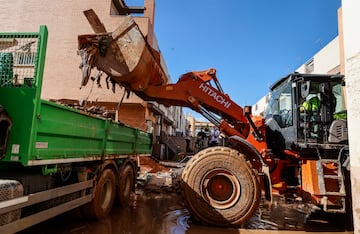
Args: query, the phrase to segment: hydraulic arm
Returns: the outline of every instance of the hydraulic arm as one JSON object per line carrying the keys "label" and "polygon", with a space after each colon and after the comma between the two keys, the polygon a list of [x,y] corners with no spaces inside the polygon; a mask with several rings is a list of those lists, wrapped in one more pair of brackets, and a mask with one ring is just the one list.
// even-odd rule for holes
{"label": "hydraulic arm", "polygon": [[[79,43],[79,53],[82,58],[82,62],[81,66],[83,74],[83,78],[82,85],[86,85],[91,75],[92,68],[96,67],[100,71],[95,77],[100,80],[103,71],[107,74],[106,81],[114,84],[118,84],[135,93],[144,100],[153,101],[169,106],[181,106],[190,108],[198,112],[219,128],[222,132],[228,136],[236,136],[247,139],[251,130],[254,134],[250,134],[251,141],[257,141],[262,142],[264,138],[263,120],[253,120],[248,107],[245,114],[244,109],[231,100],[228,95],[224,93],[216,76],[216,70],[213,68],[203,71],[186,73],[180,77],[177,83],[173,84],[168,84],[168,78],[166,73],[162,67],[159,52],[151,47],[144,36],[143,36],[134,20],[130,16],[125,18],[124,22],[112,33],[107,33],[103,27],[97,34],[85,35],[80,35],[78,39]],[[93,20],[97,16],[91,11],[86,11],[89,21],[93,28],[102,28],[99,25],[100,20]]]}

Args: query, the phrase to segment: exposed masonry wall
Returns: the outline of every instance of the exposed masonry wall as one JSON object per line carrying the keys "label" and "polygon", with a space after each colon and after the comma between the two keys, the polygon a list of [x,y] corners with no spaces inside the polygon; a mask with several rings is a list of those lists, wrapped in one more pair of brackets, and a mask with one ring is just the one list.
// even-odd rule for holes
{"label": "exposed masonry wall", "polygon": [[352,201],[353,205],[354,227],[354,233],[360,233],[360,197],[357,195],[360,194],[360,146],[359,142],[360,136],[360,93],[360,53],[346,61],[346,68],[347,74],[346,78],[347,92],[348,118],[349,143],[350,149],[351,180],[352,186]]}
{"label": "exposed masonry wall", "polygon": [[360,199],[359,195],[360,191],[360,146],[359,142],[360,134],[360,76],[360,28],[353,22],[359,22],[360,18],[359,12],[360,10],[360,1],[356,0],[342,0],[342,17],[344,49],[345,67],[345,72],[347,91],[348,122],[349,136],[350,158],[351,173],[353,214],[354,218],[354,233],[360,233]]}
{"label": "exposed masonry wall", "polygon": [[[350,139],[351,149],[349,149],[355,151],[360,154],[360,146],[359,142],[360,134],[360,124],[359,120],[360,114],[360,90],[359,86],[360,82],[360,53],[355,56],[347,60],[347,73],[346,78],[347,92],[348,112],[349,130],[348,130],[351,137]],[[360,157],[354,157],[351,163],[354,166],[360,167]]]}
{"label": "exposed masonry wall", "polygon": [[146,122],[144,121],[145,117],[145,110],[142,105],[137,104],[139,105],[123,105],[119,111],[118,119],[119,117],[120,122],[122,122],[133,127],[138,128],[144,130],[146,130]]}

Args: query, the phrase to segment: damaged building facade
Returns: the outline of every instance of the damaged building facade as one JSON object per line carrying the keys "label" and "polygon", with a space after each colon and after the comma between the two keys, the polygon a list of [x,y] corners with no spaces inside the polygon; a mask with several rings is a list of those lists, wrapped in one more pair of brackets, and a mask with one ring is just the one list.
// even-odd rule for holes
{"label": "damaged building facade", "polygon": [[[4,2],[0,14],[2,23],[0,27],[1,32],[22,32],[37,31],[40,25],[47,25],[49,32],[49,36],[44,75],[42,98],[64,103],[115,119],[127,125],[151,132],[157,137],[162,133],[168,135],[178,135],[185,131],[186,120],[181,107],[166,107],[155,102],[144,101],[133,93],[128,93],[122,88],[118,86],[113,87],[105,82],[105,77],[101,77],[99,83],[94,79],[89,80],[94,83],[80,89],[81,73],[79,66],[81,59],[77,54],[77,35],[86,34],[94,33],[82,11],[92,8],[98,15],[108,32],[115,30],[127,14],[136,13],[135,20],[144,36],[154,50],[159,51],[158,43],[154,31],[154,24],[155,4],[154,0],[144,0],[144,6],[134,7],[125,5],[124,1],[118,0],[94,1],[96,0],[64,1],[28,1],[17,0],[9,2]],[[166,65],[161,55],[162,66],[167,74]],[[31,64],[16,64],[20,66],[31,66]],[[17,14],[8,14],[8,12],[17,12]]]}

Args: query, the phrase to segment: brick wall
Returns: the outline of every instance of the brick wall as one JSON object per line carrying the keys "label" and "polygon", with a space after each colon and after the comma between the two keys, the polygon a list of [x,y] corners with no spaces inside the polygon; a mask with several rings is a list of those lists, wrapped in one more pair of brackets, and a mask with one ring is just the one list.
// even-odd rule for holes
{"label": "brick wall", "polygon": [[123,123],[132,127],[137,128],[144,130],[146,130],[145,112],[145,108],[142,105],[138,104],[125,104],[127,105],[122,105],[118,113],[118,115],[119,121]]}

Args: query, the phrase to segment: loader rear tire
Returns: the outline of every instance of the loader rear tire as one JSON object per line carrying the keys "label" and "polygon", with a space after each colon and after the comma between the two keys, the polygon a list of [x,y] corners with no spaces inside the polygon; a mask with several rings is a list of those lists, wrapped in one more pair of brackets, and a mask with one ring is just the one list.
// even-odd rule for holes
{"label": "loader rear tire", "polygon": [[199,152],[189,161],[184,169],[182,176],[182,189],[187,207],[194,218],[199,221],[205,224],[219,226],[238,226],[244,223],[252,217],[259,206],[261,190],[258,176],[251,167],[251,164],[246,161],[245,157],[236,150],[226,147],[211,147]]}
{"label": "loader rear tire", "polygon": [[104,169],[98,179],[93,192],[93,200],[87,204],[82,207],[82,213],[86,218],[95,219],[99,220],[106,217],[110,212],[114,203],[116,183],[116,178],[113,170],[109,169]]}

